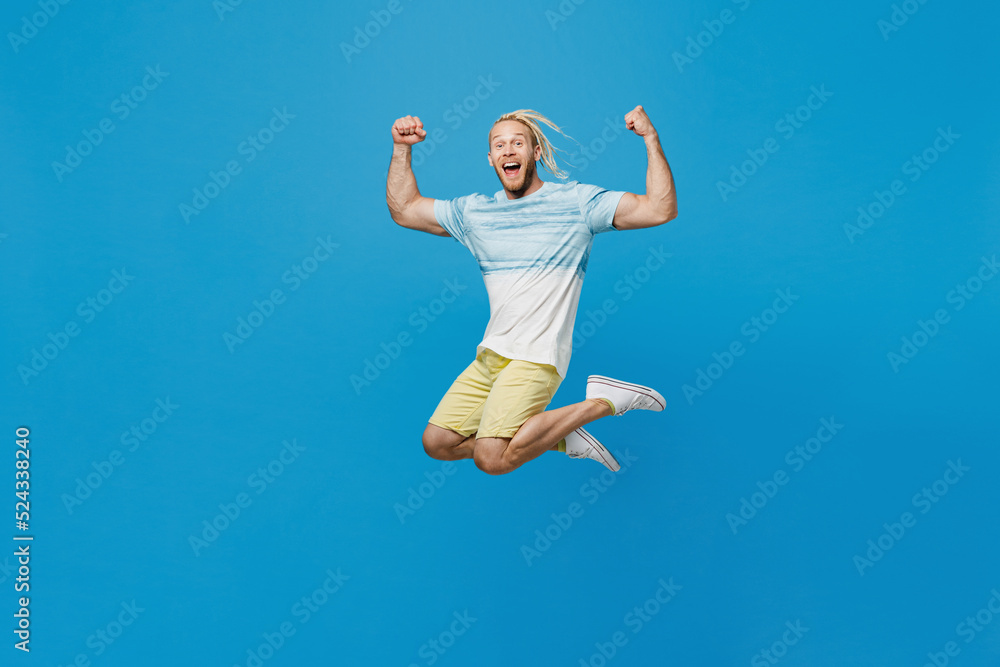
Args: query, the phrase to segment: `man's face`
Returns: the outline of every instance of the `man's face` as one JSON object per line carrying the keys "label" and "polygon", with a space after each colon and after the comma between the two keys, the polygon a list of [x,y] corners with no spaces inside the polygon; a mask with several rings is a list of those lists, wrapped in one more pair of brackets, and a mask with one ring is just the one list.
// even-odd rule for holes
{"label": "man's face", "polygon": [[512,192],[520,192],[531,186],[535,176],[535,163],[541,156],[541,146],[532,146],[530,132],[526,126],[517,121],[503,121],[493,126],[490,135],[490,144],[489,161],[494,167],[505,190]]}

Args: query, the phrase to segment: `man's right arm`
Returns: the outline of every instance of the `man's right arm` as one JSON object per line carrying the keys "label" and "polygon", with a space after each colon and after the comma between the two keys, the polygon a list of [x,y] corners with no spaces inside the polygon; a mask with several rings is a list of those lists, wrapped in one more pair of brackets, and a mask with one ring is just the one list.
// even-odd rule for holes
{"label": "man's right arm", "polygon": [[418,117],[406,116],[395,121],[392,128],[393,144],[393,153],[387,178],[386,199],[392,219],[401,226],[441,236],[449,236],[448,232],[437,222],[434,210],[434,200],[420,195],[411,164],[412,146],[426,138],[426,133]]}

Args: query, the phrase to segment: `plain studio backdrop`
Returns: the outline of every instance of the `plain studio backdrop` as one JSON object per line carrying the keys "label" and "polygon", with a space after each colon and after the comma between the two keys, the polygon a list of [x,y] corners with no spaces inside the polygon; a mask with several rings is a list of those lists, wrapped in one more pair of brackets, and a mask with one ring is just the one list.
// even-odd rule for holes
{"label": "plain studio backdrop", "polygon": [[[184,1],[107,4],[17,0],[0,10],[5,43],[0,50],[0,267],[3,289],[0,498],[9,541],[0,554],[0,609],[7,616],[4,665],[755,665],[986,665],[1000,657],[997,479],[1000,133],[997,128],[997,5],[985,2],[587,2],[504,3]],[[676,177],[680,216],[664,227],[596,236],[579,307],[574,356],[553,408],[583,399],[587,374],[602,374],[654,386],[667,398],[667,410],[601,420],[589,429],[622,458],[622,472],[548,453],[508,476],[487,477],[468,461],[445,465],[424,455],[419,436],[442,393],[473,357],[490,313],[477,262],[456,241],[402,229],[390,221],[384,193],[394,119],[418,114],[430,134],[413,156],[421,193],[442,199],[501,189],[486,157],[489,126],[502,112],[531,107],[549,116],[576,141],[553,135],[575,181],[643,193],[645,146],[621,121],[638,104],[645,105]],[[17,428],[28,428],[29,474],[16,477]],[[27,530],[16,527],[17,491],[29,490]],[[17,623],[28,626],[30,654],[15,648]],[[14,551],[32,535],[25,576]]]}

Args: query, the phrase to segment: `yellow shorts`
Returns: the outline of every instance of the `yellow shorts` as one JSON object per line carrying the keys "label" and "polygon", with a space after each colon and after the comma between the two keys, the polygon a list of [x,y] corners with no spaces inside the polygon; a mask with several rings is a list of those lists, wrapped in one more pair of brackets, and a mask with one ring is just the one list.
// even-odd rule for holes
{"label": "yellow shorts", "polygon": [[552,399],[562,380],[554,366],[507,358],[483,347],[475,359],[456,379],[438,405],[429,422],[434,425],[454,431],[465,436],[511,438],[530,416],[543,412]]}

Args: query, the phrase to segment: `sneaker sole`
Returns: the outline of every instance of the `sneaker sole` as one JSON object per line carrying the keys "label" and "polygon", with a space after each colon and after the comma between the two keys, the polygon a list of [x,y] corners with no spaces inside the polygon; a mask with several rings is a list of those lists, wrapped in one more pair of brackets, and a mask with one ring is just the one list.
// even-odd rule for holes
{"label": "sneaker sole", "polygon": [[589,444],[590,444],[601,458],[603,464],[613,472],[618,472],[620,469],[620,465],[610,452],[593,436],[582,428],[578,428],[577,433]]}
{"label": "sneaker sole", "polygon": [[593,375],[588,377],[588,383],[602,384],[616,388],[633,391],[653,399],[659,406],[659,410],[652,411],[662,411],[665,407],[665,399],[660,393],[650,387],[624,382],[604,376]]}

